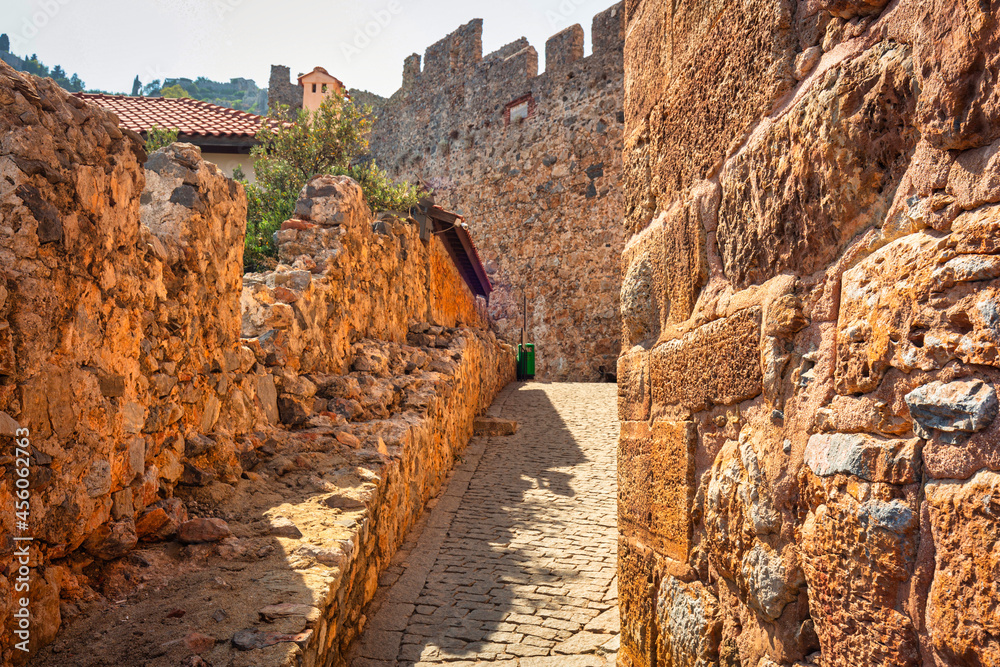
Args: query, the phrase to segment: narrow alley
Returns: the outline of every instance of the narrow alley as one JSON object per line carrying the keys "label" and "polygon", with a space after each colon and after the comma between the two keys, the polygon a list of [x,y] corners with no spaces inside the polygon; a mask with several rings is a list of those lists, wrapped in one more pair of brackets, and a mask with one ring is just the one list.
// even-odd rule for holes
{"label": "narrow alley", "polygon": [[509,386],[495,401],[489,414],[519,422],[515,435],[473,438],[444,493],[413,531],[380,582],[380,589],[368,611],[371,616],[348,661],[354,667],[493,664],[523,667],[614,666],[619,634],[616,571],[616,445],[618,432],[615,384],[518,384]]}

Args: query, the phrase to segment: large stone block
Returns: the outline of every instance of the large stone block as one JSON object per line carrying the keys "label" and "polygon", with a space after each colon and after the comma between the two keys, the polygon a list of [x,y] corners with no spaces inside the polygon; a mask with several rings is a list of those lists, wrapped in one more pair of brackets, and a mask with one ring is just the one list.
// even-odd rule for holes
{"label": "large stone block", "polygon": [[699,581],[685,583],[669,575],[665,575],[658,591],[656,611],[661,654],[671,667],[708,667],[717,663],[721,633],[721,622],[719,616],[718,601],[710,589]]}
{"label": "large stone block", "polygon": [[691,533],[691,506],[694,494],[694,452],[697,440],[695,425],[691,422],[654,422],[651,426],[644,422],[626,422],[621,425],[618,455],[619,520],[627,532],[636,532],[663,554],[680,562],[686,561],[690,547]]}
{"label": "large stone block", "polygon": [[962,149],[985,145],[1000,136],[1000,95],[994,83],[1000,75],[1000,25],[996,20],[997,2],[966,0],[927,0],[919,3],[920,19],[916,27],[915,52],[921,92],[916,121],[921,131],[936,147],[947,149]]}
{"label": "large stone block", "polygon": [[836,388],[842,394],[872,391],[878,387],[889,368],[896,368],[906,373],[916,370],[933,371],[941,368],[955,358],[967,363],[997,366],[1000,362],[1000,290],[994,280],[1000,276],[1000,259],[990,255],[956,254],[955,249],[967,247],[973,252],[982,247],[992,247],[992,243],[981,238],[994,228],[981,220],[964,222],[962,217],[955,222],[964,230],[943,238],[924,232],[908,235],[880,249],[843,274],[838,329]]}
{"label": "large stone block", "polygon": [[670,306],[664,284],[665,262],[662,225],[654,224],[635,239],[626,249],[622,257],[623,272],[621,286],[620,308],[621,312],[623,348],[627,349],[633,345],[656,340],[661,330],[665,315]]}
{"label": "large stone block", "polygon": [[886,439],[864,434],[827,433],[810,435],[804,454],[804,462],[814,474],[823,477],[839,474],[852,475],[869,482],[881,482],[897,484],[910,484],[919,480],[919,441],[915,439],[904,440]]}
{"label": "large stone block", "polygon": [[[906,589],[913,577],[920,531],[915,486],[889,488],[872,485],[858,489],[847,482],[810,476],[806,473],[803,494],[809,504],[809,512],[802,526],[801,557],[809,592],[809,607],[822,650],[824,666],[837,667],[875,666],[880,667],[915,667],[921,663],[914,621],[901,610]],[[851,490],[864,499],[856,500]]]}
{"label": "large stone block", "polygon": [[621,616],[621,647],[619,655],[619,664],[638,667],[644,665],[656,664],[657,641],[656,632],[656,603],[658,588],[655,554],[649,549],[622,536],[619,540],[618,555],[619,604]]}
{"label": "large stone block", "polygon": [[934,649],[951,664],[1000,665],[1000,613],[996,604],[1000,597],[1000,511],[1000,475],[985,471],[964,482],[954,481],[928,484],[925,488],[934,545],[935,563],[933,580],[927,600],[927,631]]}
{"label": "large stone block", "polygon": [[708,268],[705,250],[705,232],[697,204],[686,202],[672,206],[663,221],[663,255],[667,260],[663,270],[668,308],[664,314],[666,323],[673,324],[684,322],[691,316],[701,287],[708,281]]}
{"label": "large stone block", "polygon": [[765,621],[770,622],[781,617],[786,606],[797,598],[802,584],[801,573],[789,548],[775,548],[775,536],[781,533],[782,518],[774,504],[774,488],[757,453],[766,454],[766,441],[750,426],[742,428],[738,441],[728,441],[716,457],[706,491],[702,522],[705,528],[705,545],[714,569],[738,591],[742,601]]}
{"label": "large stone block", "polygon": [[825,267],[865,227],[880,224],[893,200],[895,188],[905,170],[918,137],[911,124],[916,97],[909,46],[883,41],[857,58],[824,73],[790,111],[755,133],[748,146],[726,164],[721,176],[723,195],[719,216],[718,241],[727,277],[740,286],[761,283],[784,271],[808,274]]}
{"label": "large stone block", "polygon": [[705,409],[711,405],[730,405],[753,397],[761,393],[762,377],[760,358],[760,340],[761,308],[754,307],[742,310],[727,318],[704,325],[678,339],[666,342],[653,350],[651,356],[652,408],[654,415],[667,406],[677,406],[693,412]]}
{"label": "large stone block", "polygon": [[617,367],[619,419],[623,421],[643,421],[649,419],[651,395],[650,391],[649,356],[645,350],[637,350],[624,355],[619,358]]}
{"label": "large stone block", "polygon": [[626,39],[626,124],[630,133],[648,119],[654,193],[659,200],[667,202],[689,185],[711,173],[734,141],[740,140],[757,120],[768,113],[776,99],[791,86],[795,45],[790,4],[781,0],[752,0],[746,3],[729,0],[666,2],[646,0],[626,9],[629,18]]}

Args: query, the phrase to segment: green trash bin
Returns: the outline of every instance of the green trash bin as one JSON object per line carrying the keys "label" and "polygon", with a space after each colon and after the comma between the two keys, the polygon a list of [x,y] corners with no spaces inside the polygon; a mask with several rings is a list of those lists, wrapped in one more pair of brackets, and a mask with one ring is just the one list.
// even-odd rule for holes
{"label": "green trash bin", "polygon": [[534,344],[528,343],[526,344],[518,344],[517,371],[518,380],[530,380],[534,379],[535,371],[535,348]]}

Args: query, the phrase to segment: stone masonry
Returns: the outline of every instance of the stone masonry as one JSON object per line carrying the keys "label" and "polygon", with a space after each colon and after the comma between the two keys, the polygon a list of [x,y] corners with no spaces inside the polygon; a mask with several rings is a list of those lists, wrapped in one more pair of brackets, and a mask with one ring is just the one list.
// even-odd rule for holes
{"label": "stone masonry", "polygon": [[272,64],[268,87],[268,110],[274,110],[281,106],[286,106],[291,110],[301,109],[303,104],[303,88],[290,80],[290,69],[286,66]]}
{"label": "stone masonry", "polygon": [[523,289],[528,297],[528,339],[536,343],[538,379],[592,381],[613,377],[619,350],[618,328],[619,261],[623,244],[620,222],[623,208],[621,151],[623,122],[622,49],[623,6],[618,3],[593,19],[593,54],[584,58],[583,29],[577,24],[550,38],[545,45],[546,71],[538,74],[538,52],[522,38],[488,55],[482,55],[482,20],[474,20],[427,48],[423,58],[414,53],[404,63],[402,88],[381,106],[372,137],[372,156],[395,177],[421,182],[433,189],[436,202],[464,215],[473,232],[494,288],[488,310],[506,341],[518,342],[521,327]]}
{"label": "stone masonry", "polygon": [[621,304],[623,352],[619,360],[619,578],[623,667],[707,666],[944,667],[1000,665],[1000,424],[996,391],[1000,380],[1000,142],[1000,107],[993,82],[1000,76],[1000,3],[941,0],[852,0],[720,2],[635,0],[626,3],[625,88],[625,245]]}
{"label": "stone masonry", "polygon": [[[357,184],[345,177],[317,177],[305,187],[293,218],[279,232],[281,263],[272,273],[242,275],[245,194],[192,146],[180,143],[146,156],[140,137],[119,128],[114,115],[75,99],[51,83],[0,67],[0,445],[0,665],[23,664],[29,654],[15,648],[19,597],[30,599],[30,652],[37,664],[80,665],[113,657],[116,665],[178,664],[204,654],[225,665],[229,651],[256,665],[323,664],[336,658],[358,631],[361,608],[375,593],[375,582],[429,498],[436,494],[471,434],[473,421],[514,373],[512,351],[490,332],[479,305],[436,238],[423,243],[414,221],[383,215],[374,220]],[[225,604],[224,615],[179,634],[160,622],[172,609],[190,608],[223,568],[244,603]],[[30,454],[28,527],[15,526],[16,429],[30,431],[16,442]],[[30,591],[14,592],[21,565],[14,536],[31,536],[28,559]],[[244,602],[283,606],[274,616]],[[167,589],[149,608],[148,587]],[[117,608],[122,613],[111,634],[106,619]],[[71,630],[48,650],[62,623]],[[94,633],[110,642],[102,650]]]}

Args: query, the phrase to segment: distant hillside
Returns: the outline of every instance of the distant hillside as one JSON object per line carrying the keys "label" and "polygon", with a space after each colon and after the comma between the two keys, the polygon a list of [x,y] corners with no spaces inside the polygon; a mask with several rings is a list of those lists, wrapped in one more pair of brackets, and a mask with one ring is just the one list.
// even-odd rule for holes
{"label": "distant hillside", "polygon": [[186,97],[206,101],[223,106],[259,114],[267,114],[267,89],[260,89],[253,80],[242,78],[235,78],[226,83],[212,81],[202,76],[194,80],[187,78],[169,78],[162,81],[156,80],[142,87],[142,93],[147,96]]}
{"label": "distant hillside", "polygon": [[0,59],[15,69],[42,77],[50,77],[63,88],[72,92],[84,91],[85,84],[75,72],[69,77],[60,65],[55,65],[51,69],[39,60],[36,54],[23,58],[9,52],[9,40],[4,33],[0,38]]}
{"label": "distant hillside", "polygon": [[[267,89],[259,88],[253,80],[242,78],[231,79],[228,83],[218,82],[202,77],[193,80],[188,78],[169,78],[162,81],[157,79],[143,86],[137,77],[132,85],[131,93],[147,96],[187,97],[253,113],[266,114],[268,106]],[[15,69],[43,77],[50,77],[65,89],[71,92],[85,91],[85,84],[76,73],[68,75],[59,64],[50,69],[35,56],[21,57],[9,52],[9,40],[4,33],[0,37],[0,58]],[[85,92],[117,94],[129,94],[124,91],[109,91],[93,89]]]}

